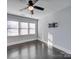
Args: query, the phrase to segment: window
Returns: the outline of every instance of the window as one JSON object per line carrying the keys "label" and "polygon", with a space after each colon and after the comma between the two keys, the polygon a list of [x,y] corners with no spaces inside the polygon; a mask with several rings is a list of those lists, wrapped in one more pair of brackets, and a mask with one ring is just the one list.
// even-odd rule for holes
{"label": "window", "polygon": [[31,35],[35,34],[35,23],[22,22],[16,21],[8,21],[8,36],[12,36],[25,35]]}
{"label": "window", "polygon": [[27,35],[28,33],[28,23],[21,22],[20,25],[20,35]]}
{"label": "window", "polygon": [[18,22],[16,21],[8,21],[8,27],[7,25],[8,29],[8,36],[11,36],[18,35]]}
{"label": "window", "polygon": [[35,23],[29,23],[29,34],[35,34]]}

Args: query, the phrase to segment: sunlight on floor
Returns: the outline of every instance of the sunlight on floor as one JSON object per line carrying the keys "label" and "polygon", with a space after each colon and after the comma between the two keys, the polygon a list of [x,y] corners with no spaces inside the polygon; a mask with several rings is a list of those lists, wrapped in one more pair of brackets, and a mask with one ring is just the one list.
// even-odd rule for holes
{"label": "sunlight on floor", "polygon": [[48,45],[49,47],[53,46],[53,35],[50,33],[48,33]]}

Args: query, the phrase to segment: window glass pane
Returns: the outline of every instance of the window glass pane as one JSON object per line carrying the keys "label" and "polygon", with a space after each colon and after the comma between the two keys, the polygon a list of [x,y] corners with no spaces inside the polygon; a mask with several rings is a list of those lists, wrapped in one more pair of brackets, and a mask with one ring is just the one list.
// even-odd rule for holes
{"label": "window glass pane", "polygon": [[20,29],[20,33],[21,35],[25,35],[28,34],[28,29]]}
{"label": "window glass pane", "polygon": [[18,29],[8,29],[8,36],[14,36],[18,35]]}
{"label": "window glass pane", "polygon": [[30,29],[29,32],[29,34],[35,34],[35,29]]}
{"label": "window glass pane", "polygon": [[8,21],[8,23],[7,27],[10,28],[18,28],[18,22],[16,21]]}
{"label": "window glass pane", "polygon": [[28,23],[21,22],[21,24],[20,22],[21,28],[28,28]]}
{"label": "window glass pane", "polygon": [[29,23],[29,28],[35,28],[35,23]]}

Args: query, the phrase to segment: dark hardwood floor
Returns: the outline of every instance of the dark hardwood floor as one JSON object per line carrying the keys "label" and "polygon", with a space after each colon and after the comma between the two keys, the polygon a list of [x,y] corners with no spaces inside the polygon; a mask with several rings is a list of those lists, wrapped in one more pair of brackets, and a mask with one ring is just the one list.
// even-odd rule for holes
{"label": "dark hardwood floor", "polygon": [[71,59],[71,57],[66,55],[69,55],[63,52],[62,54],[61,51],[53,47],[51,48],[49,48],[46,44],[39,41],[33,41],[31,42],[20,44],[9,46],[7,48],[7,59]]}

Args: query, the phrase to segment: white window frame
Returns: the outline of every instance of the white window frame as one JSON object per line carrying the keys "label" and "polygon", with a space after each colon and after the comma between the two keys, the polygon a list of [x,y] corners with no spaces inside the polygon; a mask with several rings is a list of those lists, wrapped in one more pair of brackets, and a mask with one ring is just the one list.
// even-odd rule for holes
{"label": "white window frame", "polygon": [[[23,23],[28,23],[28,29],[27,27],[28,31],[28,34],[23,34],[27,36],[30,35],[36,35],[36,23],[34,22],[25,22]],[[23,22],[16,21],[14,22],[18,22],[18,29],[17,27],[18,31],[18,35],[12,35],[15,36],[23,36],[21,33],[21,29],[27,29],[25,28],[21,28],[21,23]],[[35,28],[30,28],[29,24],[30,26],[30,23],[34,23],[35,24]],[[35,33],[34,34],[30,34],[30,29],[34,29],[35,31]],[[7,28],[7,30],[10,29],[10,28]],[[7,25],[7,27],[8,27],[8,26]],[[13,28],[11,28],[11,29],[12,29]],[[8,34],[8,31],[7,32]],[[9,36],[10,36],[10,35],[9,34]]]}
{"label": "white window frame", "polygon": [[[18,31],[20,30],[18,30],[19,27],[19,23],[17,21],[10,21],[10,22],[17,22],[18,24],[17,23],[18,27],[17,28],[15,27],[15,28],[7,28],[7,32],[8,32],[8,30],[14,30],[14,29],[17,29]],[[7,33],[8,36],[15,36],[16,35],[17,36],[19,35],[19,33],[16,34],[15,35],[12,34],[12,35],[10,35]],[[7,22],[8,23],[8,22]],[[7,24],[8,25],[8,24]]]}
{"label": "white window frame", "polygon": [[[36,24],[34,23],[29,23],[29,35],[34,35],[36,32]],[[35,28],[30,28],[30,24],[34,24],[35,26]],[[31,31],[33,29],[35,33],[30,33],[30,29]]]}
{"label": "white window frame", "polygon": [[[28,35],[29,34],[28,31],[29,31],[28,27],[29,29],[28,22],[23,22],[19,22],[19,26],[20,24],[19,29],[19,34],[21,35]],[[21,25],[23,23],[27,24],[27,28],[23,28],[22,29]],[[22,34],[21,31],[22,30],[26,30],[27,29],[27,34]]]}

